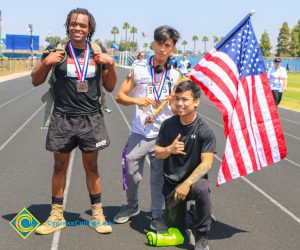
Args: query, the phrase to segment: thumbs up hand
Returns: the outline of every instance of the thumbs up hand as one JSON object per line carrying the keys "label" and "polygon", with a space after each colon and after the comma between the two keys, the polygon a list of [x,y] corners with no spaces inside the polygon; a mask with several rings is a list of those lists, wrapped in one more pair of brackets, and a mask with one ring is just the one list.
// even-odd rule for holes
{"label": "thumbs up hand", "polygon": [[178,134],[176,138],[173,142],[169,147],[170,153],[173,154],[177,154],[186,155],[186,153],[184,151],[184,143],[180,141],[181,135],[182,134]]}

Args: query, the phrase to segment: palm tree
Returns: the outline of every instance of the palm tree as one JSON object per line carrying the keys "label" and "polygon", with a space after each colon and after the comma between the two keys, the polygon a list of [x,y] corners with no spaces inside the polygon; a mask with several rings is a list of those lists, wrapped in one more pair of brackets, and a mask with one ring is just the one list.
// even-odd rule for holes
{"label": "palm tree", "polygon": [[205,47],[204,52],[206,52],[206,42],[210,41],[208,40],[210,39],[206,36],[203,36],[202,40],[204,43],[204,49]]}
{"label": "palm tree", "polygon": [[111,33],[114,37],[114,44],[116,41],[116,35],[119,34],[119,30],[118,27],[114,26],[113,25],[111,32]]}
{"label": "palm tree", "polygon": [[216,45],[220,40],[217,36],[213,36],[213,44]]}
{"label": "palm tree", "polygon": [[125,29],[125,52],[127,49],[127,31],[130,27],[129,23],[125,22],[123,25],[123,29]]}
{"label": "palm tree", "polygon": [[148,46],[148,43],[144,43],[143,48],[144,46],[144,48],[145,53]]}
{"label": "palm tree", "polygon": [[183,51],[183,55],[185,52],[185,47],[188,43],[185,39],[182,43],[183,47],[184,47]]}
{"label": "palm tree", "polygon": [[196,41],[200,40],[199,39],[197,35],[194,35],[192,38],[192,39],[194,42],[194,54],[195,56],[196,46]]}
{"label": "palm tree", "polygon": [[132,40],[133,44],[132,44],[134,47],[134,36],[137,32],[137,28],[133,26],[132,26],[130,30],[130,34],[131,33],[133,37]]}
{"label": "palm tree", "polygon": [[133,26],[132,26],[130,30],[130,34],[131,33],[133,37],[132,41],[134,42],[134,36],[137,32],[137,28]]}

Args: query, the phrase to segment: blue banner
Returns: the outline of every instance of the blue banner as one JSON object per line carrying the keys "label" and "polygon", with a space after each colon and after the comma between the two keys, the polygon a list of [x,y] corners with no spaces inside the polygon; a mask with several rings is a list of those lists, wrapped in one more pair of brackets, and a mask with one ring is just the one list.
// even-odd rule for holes
{"label": "blue banner", "polygon": [[23,35],[6,34],[6,49],[9,50],[31,50],[33,45],[33,50],[38,51],[39,49],[39,36]]}

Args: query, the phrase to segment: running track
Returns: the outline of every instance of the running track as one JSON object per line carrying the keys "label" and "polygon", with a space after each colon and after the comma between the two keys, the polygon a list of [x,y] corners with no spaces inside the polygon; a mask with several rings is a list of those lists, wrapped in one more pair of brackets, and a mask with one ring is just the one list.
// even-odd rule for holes
{"label": "running track", "polygon": [[[101,235],[86,226],[69,227],[52,235],[40,236],[33,234],[24,240],[8,224],[21,209],[25,207],[42,222],[46,219],[50,211],[51,181],[53,159],[51,154],[45,150],[45,132],[40,130],[44,106],[39,99],[47,88],[47,83],[35,89],[31,84],[30,76],[19,78],[0,83],[0,208],[0,249],[123,249],[151,249],[146,243],[145,231],[149,229],[149,165],[145,164],[143,181],[140,187],[140,201],[141,213],[126,224],[113,226],[113,233],[109,235]],[[203,96],[199,111],[202,116],[208,120],[214,129],[217,136],[217,153],[212,169],[209,174],[213,204],[213,211],[218,221],[214,224],[209,236],[210,240],[210,249],[264,250],[275,249],[300,249],[300,130],[300,113],[279,108],[279,113],[283,127],[288,150],[287,158],[279,163],[244,178],[237,179],[218,188],[215,185],[217,175],[225,144],[221,115],[211,103]],[[106,95],[107,102],[113,113],[104,116],[111,139],[111,147],[100,152],[99,163],[102,186],[102,198],[107,219],[111,221],[114,215],[125,201],[125,195],[122,189],[120,160],[122,149],[128,136],[131,122],[132,108],[117,105],[113,99],[127,70],[118,68],[118,84],[114,93]],[[69,167],[65,197],[65,216],[68,221],[79,221],[90,220],[90,206],[81,159],[80,151],[76,149],[72,154]],[[190,247],[186,245],[177,248],[171,247],[164,249],[185,249]]]}

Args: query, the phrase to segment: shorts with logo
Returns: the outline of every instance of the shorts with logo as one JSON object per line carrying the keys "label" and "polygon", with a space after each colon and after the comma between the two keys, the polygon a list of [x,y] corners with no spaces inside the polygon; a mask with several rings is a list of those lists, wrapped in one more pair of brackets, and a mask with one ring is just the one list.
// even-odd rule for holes
{"label": "shorts with logo", "polygon": [[91,115],[70,116],[62,114],[57,113],[53,113],[51,119],[47,136],[46,143],[46,150],[53,152],[70,152],[78,146],[82,152],[91,152],[106,148],[110,142],[104,121],[103,114],[99,113]]}

